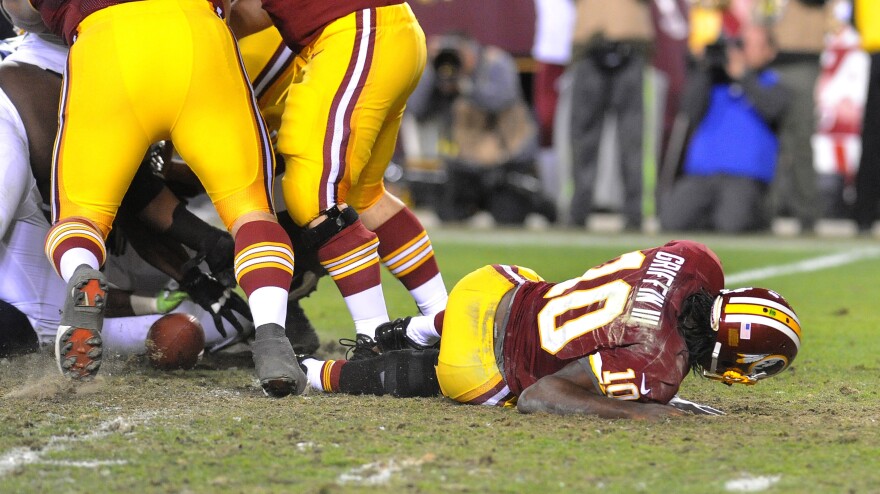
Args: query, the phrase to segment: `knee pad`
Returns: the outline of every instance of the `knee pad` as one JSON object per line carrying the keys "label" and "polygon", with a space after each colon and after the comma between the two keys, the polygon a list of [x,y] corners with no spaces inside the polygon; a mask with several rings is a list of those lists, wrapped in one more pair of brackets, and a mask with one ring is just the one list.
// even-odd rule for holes
{"label": "knee pad", "polygon": [[10,304],[4,301],[0,300],[0,357],[6,357],[35,352],[39,349],[38,338],[26,315]]}
{"label": "knee pad", "polygon": [[315,227],[305,230],[302,234],[302,240],[305,247],[316,249],[323,245],[333,237],[347,227],[354,224],[358,219],[358,214],[351,206],[341,211],[335,204],[334,206],[322,212],[321,215],[326,215],[327,219]]}

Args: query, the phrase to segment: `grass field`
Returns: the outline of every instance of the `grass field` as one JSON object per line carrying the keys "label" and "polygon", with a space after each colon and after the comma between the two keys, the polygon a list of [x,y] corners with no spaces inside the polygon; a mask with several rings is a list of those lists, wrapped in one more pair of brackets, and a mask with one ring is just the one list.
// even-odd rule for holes
{"label": "grass field", "polygon": [[[218,367],[207,360],[195,370],[164,373],[149,369],[139,357],[119,358],[107,362],[95,382],[75,385],[60,378],[50,357],[40,355],[0,361],[0,492],[257,492],[761,492],[880,492],[880,263],[880,245],[869,239],[793,239],[766,237],[698,237],[719,254],[732,286],[761,285],[781,292],[798,312],[804,330],[801,351],[789,372],[753,387],[728,387],[691,376],[682,385],[681,396],[726,410],[726,417],[687,417],[652,423],[541,415],[527,416],[508,410],[457,405],[445,399],[401,399],[317,394],[275,400],[264,398],[246,360]],[[569,232],[474,231],[435,229],[431,233],[448,288],[469,271],[488,263],[515,263],[533,268],[548,280],[564,280],[578,275],[587,268],[629,250],[663,244],[668,238],[657,236],[586,235]],[[327,278],[303,305],[326,342],[353,334],[353,327],[336,289]],[[411,314],[415,307],[395,280],[384,279],[391,317]]]}

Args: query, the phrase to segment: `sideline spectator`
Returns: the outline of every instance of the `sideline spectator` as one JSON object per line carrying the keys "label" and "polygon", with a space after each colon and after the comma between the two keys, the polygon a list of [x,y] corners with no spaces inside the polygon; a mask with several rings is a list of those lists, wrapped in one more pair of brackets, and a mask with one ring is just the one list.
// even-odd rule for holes
{"label": "sideline spectator", "polygon": [[781,15],[774,25],[774,33],[779,46],[779,53],[773,65],[782,83],[789,89],[791,99],[788,111],[784,113],[780,123],[779,177],[773,184],[774,213],[789,212],[800,221],[801,233],[812,233],[820,213],[819,193],[811,139],[816,130],[816,113],[815,88],[820,70],[820,57],[825,45],[824,41],[829,15],[825,0],[791,0],[784,5]]}
{"label": "sideline spectator", "polygon": [[701,70],[692,76],[683,104],[684,117],[696,127],[685,150],[682,177],[676,181],[661,210],[660,219],[663,230],[699,230],[712,229],[724,232],[742,232],[764,227],[763,198],[774,177],[778,148],[777,128],[787,106],[788,92],[780,83],[777,74],[766,68],[777,52],[771,32],[761,26],[753,25],[742,28],[743,38],[724,39],[707,49]]}
{"label": "sideline spectator", "polygon": [[442,220],[464,220],[481,209],[487,209],[499,224],[521,224],[529,212],[543,212],[551,221],[555,220],[555,211],[544,198],[535,169],[537,149],[537,127],[523,95],[515,62],[512,56],[499,48],[482,45],[465,34],[451,34],[432,38],[429,43],[429,61],[418,86],[408,100],[407,111],[421,122],[437,119],[441,122],[439,150],[448,174],[438,212]]}
{"label": "sideline spectator", "polygon": [[626,231],[641,229],[642,217],[643,122],[644,118],[643,99],[644,73],[654,38],[649,2],[641,0],[577,0],[573,42],[573,73],[571,133],[572,145],[574,190],[570,208],[569,225],[583,227],[592,209],[593,191],[598,168],[599,150],[606,113],[613,113],[617,116],[618,144],[625,195],[623,210]]}
{"label": "sideline spectator", "polygon": [[862,46],[871,55],[871,63],[868,84],[867,100],[865,105],[862,129],[862,152],[856,180],[856,200],[854,206],[854,217],[860,234],[869,234],[878,214],[878,200],[880,200],[880,142],[877,138],[880,133],[880,3],[875,0],[856,0],[854,4],[855,10],[855,24],[862,38]]}

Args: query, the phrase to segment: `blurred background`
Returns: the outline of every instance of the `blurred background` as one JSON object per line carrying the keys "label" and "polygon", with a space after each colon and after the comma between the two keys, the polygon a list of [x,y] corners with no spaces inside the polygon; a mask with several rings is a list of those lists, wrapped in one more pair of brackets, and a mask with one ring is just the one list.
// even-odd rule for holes
{"label": "blurred background", "polygon": [[[872,58],[879,49],[880,2],[871,0],[534,0],[414,0],[410,2],[428,38],[429,60],[422,83],[410,100],[395,159],[386,178],[409,202],[447,222],[473,221],[474,216],[496,224],[547,224],[590,229],[611,217],[612,228],[635,231],[664,229],[661,210],[672,216],[689,208],[704,209],[707,204],[683,203],[673,194],[681,179],[691,174],[704,134],[718,133],[733,144],[710,147],[709,166],[697,167],[699,173],[739,176],[758,197],[747,214],[755,220],[737,231],[769,231],[808,235],[834,228],[848,234],[872,234],[880,196],[880,164],[861,152],[872,140],[862,136],[866,121],[870,133],[879,95],[870,96]],[[715,126],[713,114],[721,110],[718,90],[727,94],[731,110],[758,113],[754,126],[774,144],[759,158],[728,152],[728,148],[751,147],[749,126],[732,130]],[[766,33],[758,43],[768,45],[766,55],[753,65],[736,61],[747,57],[749,33],[754,26]],[[713,224],[668,223],[676,229],[726,230],[730,227],[721,219]],[[779,101],[768,118],[764,90],[772,86]],[[701,74],[709,76],[706,88],[690,88]],[[730,216],[729,205],[717,204],[716,217]]]}

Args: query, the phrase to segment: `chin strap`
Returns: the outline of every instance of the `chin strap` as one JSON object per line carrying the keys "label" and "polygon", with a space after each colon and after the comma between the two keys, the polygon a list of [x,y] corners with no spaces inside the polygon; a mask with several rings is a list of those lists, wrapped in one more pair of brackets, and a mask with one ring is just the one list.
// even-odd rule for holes
{"label": "chin strap", "polygon": [[729,370],[722,375],[723,382],[731,384],[738,383],[748,385],[753,385],[757,383],[757,379],[753,379],[738,372],[737,371]]}
{"label": "chin strap", "polygon": [[748,385],[753,385],[757,383],[757,379],[754,379],[748,376],[742,374],[734,370],[729,370],[720,376],[719,380],[725,384],[730,385],[736,383]]}

